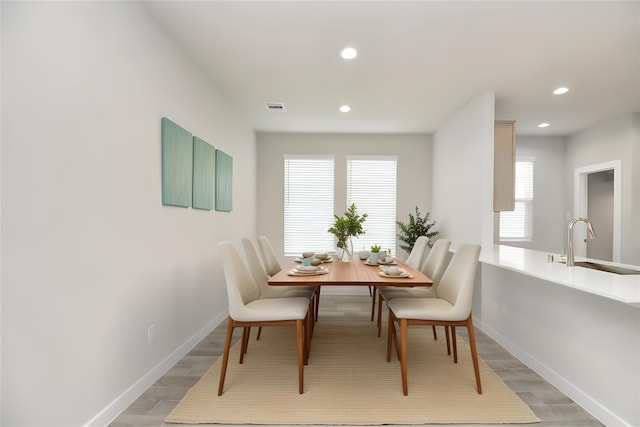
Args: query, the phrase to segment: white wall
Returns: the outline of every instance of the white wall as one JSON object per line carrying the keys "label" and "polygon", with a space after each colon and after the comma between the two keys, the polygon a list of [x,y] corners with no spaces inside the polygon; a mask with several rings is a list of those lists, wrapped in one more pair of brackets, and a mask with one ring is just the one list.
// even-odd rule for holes
{"label": "white wall", "polygon": [[632,265],[640,265],[640,233],[637,222],[640,217],[640,171],[638,158],[640,154],[640,113],[625,115],[572,135],[567,138],[565,174],[565,209],[569,218],[573,217],[574,173],[575,169],[583,167],[620,159],[622,163],[622,190],[621,237],[620,262]]}
{"label": "white wall", "polygon": [[[564,169],[565,165],[564,160],[565,140],[561,137],[549,137],[517,136],[516,147],[516,157],[534,158],[534,169],[533,233],[532,240],[528,242],[505,242],[506,245],[559,253],[566,247],[566,224],[564,218],[564,182],[565,176]],[[499,228],[499,217],[497,214],[494,232],[496,237],[494,241],[498,242]]]}
{"label": "white wall", "polygon": [[[255,138],[250,128],[235,117],[217,91],[136,2],[2,2],[2,426],[66,426],[108,422],[202,336],[226,317],[227,300],[216,242],[256,233]],[[234,158],[234,212],[225,213],[161,206],[161,134],[160,118],[166,116]],[[158,341],[147,345],[147,328],[155,323]]]}
{"label": "white wall", "polygon": [[485,91],[471,100],[434,134],[433,155],[433,178],[432,201],[434,217],[439,218],[441,237],[450,239],[454,248],[463,243],[473,243],[491,247],[493,243],[493,161],[495,96],[493,92]]}
{"label": "white wall", "polygon": [[[346,156],[362,154],[375,155],[398,155],[397,200],[397,219],[408,222],[408,214],[414,212],[416,204],[423,214],[432,210],[431,195],[431,172],[432,168],[430,135],[377,135],[355,134],[310,134],[288,133],[258,133],[257,138],[258,164],[258,214],[257,225],[258,233],[269,237],[282,263],[291,262],[284,257],[284,238],[283,199],[284,193],[283,154],[335,154],[335,212],[340,215],[346,210]],[[436,215],[430,217],[438,223],[434,228],[438,229],[439,219]]]}

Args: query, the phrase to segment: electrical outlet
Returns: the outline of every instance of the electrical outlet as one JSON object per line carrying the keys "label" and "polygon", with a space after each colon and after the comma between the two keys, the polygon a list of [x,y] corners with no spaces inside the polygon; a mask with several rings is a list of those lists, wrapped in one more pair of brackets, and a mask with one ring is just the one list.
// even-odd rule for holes
{"label": "electrical outlet", "polygon": [[156,325],[154,324],[148,327],[147,339],[149,345],[150,344],[156,341],[157,338],[156,333]]}

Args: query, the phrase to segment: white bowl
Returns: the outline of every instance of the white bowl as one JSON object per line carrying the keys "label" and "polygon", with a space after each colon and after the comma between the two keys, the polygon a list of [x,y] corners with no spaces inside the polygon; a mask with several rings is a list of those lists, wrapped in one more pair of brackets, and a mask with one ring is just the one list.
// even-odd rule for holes
{"label": "white bowl", "polygon": [[403,272],[400,268],[396,267],[388,267],[384,270],[387,275],[401,275]]}

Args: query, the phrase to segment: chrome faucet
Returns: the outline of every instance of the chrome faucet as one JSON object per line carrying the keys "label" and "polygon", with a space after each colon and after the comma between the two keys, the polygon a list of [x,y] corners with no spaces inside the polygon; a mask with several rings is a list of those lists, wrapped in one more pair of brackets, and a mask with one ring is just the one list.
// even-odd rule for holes
{"label": "chrome faucet", "polygon": [[586,222],[590,239],[595,239],[595,233],[593,227],[591,223],[587,218],[578,217],[571,220],[568,227],[568,246],[567,259],[566,266],[570,267],[575,265],[573,245],[573,226],[578,222]]}

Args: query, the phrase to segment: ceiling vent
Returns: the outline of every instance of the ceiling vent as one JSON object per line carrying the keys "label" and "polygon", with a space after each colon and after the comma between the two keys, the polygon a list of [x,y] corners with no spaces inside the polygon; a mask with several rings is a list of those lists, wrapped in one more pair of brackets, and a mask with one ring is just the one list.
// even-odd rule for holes
{"label": "ceiling vent", "polygon": [[266,107],[269,111],[284,112],[286,111],[284,104],[281,102],[265,102]]}

